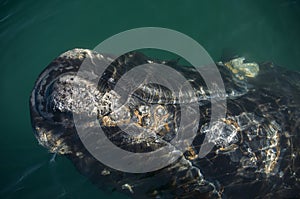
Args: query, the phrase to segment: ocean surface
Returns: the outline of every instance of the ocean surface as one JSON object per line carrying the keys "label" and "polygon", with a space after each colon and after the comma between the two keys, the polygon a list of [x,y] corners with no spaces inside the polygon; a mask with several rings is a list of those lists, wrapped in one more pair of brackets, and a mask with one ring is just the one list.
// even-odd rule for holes
{"label": "ocean surface", "polygon": [[254,1],[250,0],[242,1],[237,0],[225,1],[180,1],[176,0],[162,1],[148,1],[144,0],[124,1],[102,1],[68,0],[64,1],[0,0],[0,88],[1,94],[0,99],[1,129],[0,150],[1,155],[0,164],[0,198],[14,199],[19,198],[108,198],[127,198],[123,194],[108,191],[104,192],[97,188],[84,177],[79,174],[69,160],[60,156],[55,157],[37,143],[30,124],[29,105],[29,97],[35,81],[41,71],[56,57],[66,50],[77,48],[87,48],[92,49],[98,44],[110,36],[129,29],[141,27],[163,27],[179,31],[191,37],[200,43],[215,61],[229,54],[237,54],[253,61],[271,61],[278,65],[295,70],[300,70],[300,1],[294,0]]}

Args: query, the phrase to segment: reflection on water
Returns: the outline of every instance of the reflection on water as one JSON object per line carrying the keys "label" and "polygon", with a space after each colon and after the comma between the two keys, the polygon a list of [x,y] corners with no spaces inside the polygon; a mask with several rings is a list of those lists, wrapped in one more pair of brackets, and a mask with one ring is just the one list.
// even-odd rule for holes
{"label": "reflection on water", "polygon": [[1,190],[1,194],[5,195],[14,192],[16,192],[24,188],[22,185],[23,181],[29,177],[31,175],[37,170],[42,167],[45,163],[41,163],[30,167],[24,171],[22,175],[15,181],[10,184],[6,187],[5,187]]}
{"label": "reflection on water", "polygon": [[88,2],[82,0],[70,1],[29,1],[5,0],[0,2],[0,65],[1,69],[0,80],[1,139],[0,144],[1,153],[0,176],[0,198],[35,198],[39,197],[52,198],[116,198],[121,196],[115,193],[106,193],[99,190],[78,173],[73,166],[66,158],[56,157],[54,162],[49,160],[53,157],[37,144],[33,135],[30,123],[28,101],[31,90],[38,75],[52,59],[67,50],[77,47],[92,48],[108,37],[125,30],[136,27],[153,26],[166,27],[180,31],[199,41],[217,62],[225,48],[233,49],[241,55],[256,61],[270,60],[280,65],[299,70],[298,56],[300,58],[299,35],[300,2],[296,0],[281,0],[270,3],[266,2],[254,3],[250,0],[241,2],[237,1],[213,3],[207,2],[203,3],[178,1],[155,3],[150,4],[144,0],[132,3],[122,2],[117,3],[92,1]]}

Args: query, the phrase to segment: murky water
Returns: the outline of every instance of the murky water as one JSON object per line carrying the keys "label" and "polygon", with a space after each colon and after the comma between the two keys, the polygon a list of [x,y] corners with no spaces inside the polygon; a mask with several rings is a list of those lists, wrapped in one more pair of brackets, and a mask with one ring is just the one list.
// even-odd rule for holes
{"label": "murky water", "polygon": [[33,135],[30,123],[29,110],[29,96],[35,81],[39,74],[52,59],[67,50],[77,47],[92,49],[99,43],[110,36],[125,30],[138,27],[153,26],[170,28],[188,35],[202,44],[214,60],[218,61],[225,54],[238,54],[244,56],[253,61],[272,61],[277,64],[295,70],[299,70],[300,45],[300,1],[294,0],[280,0],[261,3],[250,1],[219,1],[195,3],[199,1],[167,1],[159,3],[155,1],[131,1],[131,3],[111,1],[106,2],[77,0],[71,1],[35,1],[31,0],[25,1],[0,1],[0,65],[1,69],[0,76],[1,143],[0,182],[0,198],[119,198],[124,196],[110,191],[104,192],[98,189],[76,171],[72,164],[65,158],[59,156],[55,158],[39,145]]}

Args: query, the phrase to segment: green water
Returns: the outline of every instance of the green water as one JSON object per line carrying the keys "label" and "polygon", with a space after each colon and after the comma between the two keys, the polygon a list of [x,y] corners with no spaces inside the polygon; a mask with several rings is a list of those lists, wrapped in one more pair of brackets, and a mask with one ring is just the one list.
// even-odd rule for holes
{"label": "green water", "polygon": [[141,0],[128,3],[124,1],[91,1],[77,0],[60,1],[56,0],[48,1],[28,1],[0,0],[0,65],[1,69],[0,76],[1,143],[0,182],[0,198],[116,198],[125,197],[120,194],[100,191],[76,171],[72,164],[65,157],[56,157],[55,162],[50,163],[51,155],[39,145],[33,135],[30,123],[29,110],[29,96],[35,81],[39,74],[52,59],[68,49],[79,47],[92,49],[100,42],[117,33],[133,28],[151,26],[170,28],[188,35],[202,44],[214,60],[218,61],[224,52],[235,52],[252,60],[261,61],[270,61],[288,68],[298,70],[300,66],[298,60],[300,56],[300,2],[295,0],[267,1],[220,1],[149,1]]}

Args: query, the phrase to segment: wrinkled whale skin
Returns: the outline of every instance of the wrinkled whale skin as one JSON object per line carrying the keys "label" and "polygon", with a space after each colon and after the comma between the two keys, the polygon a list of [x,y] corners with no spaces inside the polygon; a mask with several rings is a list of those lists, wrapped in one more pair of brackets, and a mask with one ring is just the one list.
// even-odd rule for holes
{"label": "wrinkled whale skin", "polygon": [[[68,157],[82,175],[88,178],[101,189],[114,190],[124,193],[133,198],[284,198],[300,198],[300,142],[299,138],[300,128],[300,73],[286,70],[269,62],[257,64],[247,63],[242,59],[236,58],[227,61],[216,63],[222,77],[226,91],[227,110],[225,118],[213,124],[214,129],[209,129],[208,125],[210,121],[210,100],[214,97],[208,90],[202,78],[195,71],[193,67],[181,66],[173,61],[164,61],[152,59],[138,52],[131,52],[117,58],[85,49],[74,49],[64,53],[53,60],[39,76],[33,89],[30,99],[30,110],[32,126],[38,142],[52,153],[56,153]],[[135,117],[142,118],[134,125],[142,129],[154,129],[159,124],[154,124],[152,119],[148,118],[137,111],[140,106],[149,107],[156,104],[169,113],[165,127],[158,129],[157,137],[158,141],[150,138],[134,139],[119,129],[121,122],[112,115],[113,111],[104,104],[103,98],[113,99],[119,94],[113,92],[114,84],[119,80],[121,76],[134,67],[146,63],[158,63],[167,65],[177,70],[190,82],[193,89],[197,92],[200,114],[199,128],[190,150],[171,165],[153,172],[137,174],[122,172],[106,166],[94,158],[83,145],[76,131],[73,119],[73,114],[83,114],[95,116],[99,121],[108,138],[117,146],[128,151],[139,152],[153,151],[163,146],[170,145],[170,140],[174,135],[179,124],[180,104],[175,102],[167,88],[157,85],[146,85],[148,93],[142,89],[138,90],[132,97],[132,103],[125,108],[130,111],[127,115],[131,120]],[[85,59],[90,59],[92,63],[108,63],[114,60],[103,74],[98,74],[96,70],[90,72],[101,77],[97,86],[83,79],[73,79]],[[196,157],[206,134],[215,145],[213,149],[204,159]],[[69,103],[71,96],[70,92],[77,92],[69,89],[72,84],[80,85],[78,91],[88,92],[88,96],[83,96],[82,100]],[[87,132],[93,133],[93,125],[87,126]],[[182,103],[189,104],[188,92]],[[221,129],[217,129],[220,123],[226,125]],[[152,92],[160,93],[156,98]],[[94,106],[94,112],[87,112]],[[151,122],[144,122],[147,118]]]}

